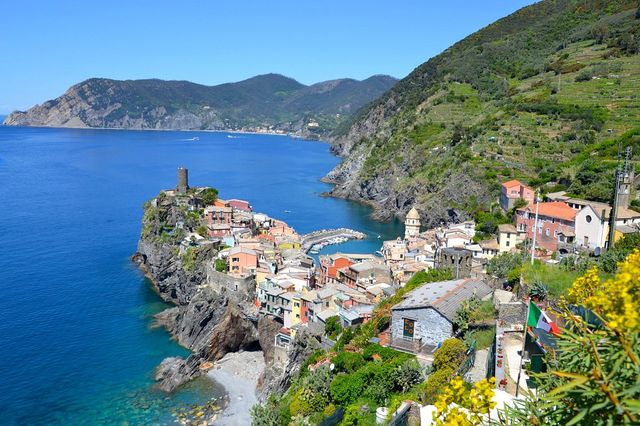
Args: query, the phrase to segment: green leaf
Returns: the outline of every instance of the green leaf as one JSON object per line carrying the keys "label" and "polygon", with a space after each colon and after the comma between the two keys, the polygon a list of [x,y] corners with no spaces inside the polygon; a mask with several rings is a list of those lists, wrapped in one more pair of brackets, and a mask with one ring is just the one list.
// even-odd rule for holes
{"label": "green leaf", "polygon": [[576,424],[580,421],[585,417],[589,410],[587,409],[583,409],[574,417],[566,424],[566,426],[570,426]]}
{"label": "green leaf", "polygon": [[[549,396],[552,396],[567,392],[568,391],[587,382],[589,378],[583,376],[575,375],[580,377],[564,385],[554,389],[549,393]],[[558,374],[555,371],[554,374]]]}

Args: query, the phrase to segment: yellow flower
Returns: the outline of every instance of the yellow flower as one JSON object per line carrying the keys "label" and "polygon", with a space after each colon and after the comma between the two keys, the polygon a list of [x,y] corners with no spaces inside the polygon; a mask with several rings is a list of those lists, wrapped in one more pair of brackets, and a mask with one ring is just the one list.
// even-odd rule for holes
{"label": "yellow flower", "polygon": [[588,271],[581,277],[576,280],[568,292],[572,302],[580,304],[601,316],[608,326],[615,331],[622,334],[640,332],[640,315],[638,308],[640,304],[640,251],[634,250],[618,267],[618,273],[612,278],[603,282],[599,277],[595,268]]}

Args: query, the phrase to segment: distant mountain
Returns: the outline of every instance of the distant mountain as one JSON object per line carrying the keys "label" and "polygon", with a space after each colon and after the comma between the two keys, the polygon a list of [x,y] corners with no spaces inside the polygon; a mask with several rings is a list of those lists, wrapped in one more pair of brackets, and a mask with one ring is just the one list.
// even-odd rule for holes
{"label": "distant mountain", "polygon": [[326,178],[337,185],[331,194],[372,205],[378,218],[405,215],[413,205],[421,211],[423,224],[436,225],[442,221],[463,220],[489,210],[498,197],[501,182],[515,178],[548,191],[567,190],[571,195],[603,201],[611,199],[614,170],[618,163],[618,152],[632,145],[634,168],[640,158],[640,13],[637,0],[545,0],[519,10],[460,41],[418,67],[379,98],[341,124],[333,135],[333,150],[344,157],[343,162]]}
{"label": "distant mountain", "polygon": [[376,75],[362,81],[343,79],[328,81],[308,86],[302,84],[293,79],[277,74],[265,74],[239,82],[210,86],[183,81],[167,81],[155,79],[123,81],[99,78],[89,79],[73,86],[62,96],[31,108],[27,112],[15,111],[4,120],[5,125],[30,126],[118,128],[135,129],[178,129],[265,130],[295,132],[300,134],[321,136],[333,129],[359,108],[374,100],[396,83],[396,79],[390,76]]}

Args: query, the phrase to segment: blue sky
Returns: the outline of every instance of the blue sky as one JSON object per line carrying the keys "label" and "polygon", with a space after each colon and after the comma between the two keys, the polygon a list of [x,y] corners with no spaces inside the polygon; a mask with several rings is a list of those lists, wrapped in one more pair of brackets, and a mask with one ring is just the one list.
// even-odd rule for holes
{"label": "blue sky", "polygon": [[305,84],[341,77],[362,79],[374,74],[389,74],[400,78],[459,39],[528,4],[533,0],[398,0],[392,1],[330,0],[190,1],[139,0],[119,1],[22,0],[2,3],[0,14],[0,114],[16,109],[23,109],[60,95],[71,85],[90,77],[105,77],[119,79],[155,78],[188,80],[204,84],[216,84],[244,79],[259,74],[275,72],[292,77]]}

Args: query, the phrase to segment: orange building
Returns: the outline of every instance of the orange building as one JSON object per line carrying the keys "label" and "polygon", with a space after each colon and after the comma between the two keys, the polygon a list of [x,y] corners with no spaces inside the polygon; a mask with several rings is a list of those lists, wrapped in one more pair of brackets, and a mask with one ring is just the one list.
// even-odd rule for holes
{"label": "orange building", "polygon": [[255,250],[242,247],[234,247],[230,249],[228,257],[229,273],[231,276],[242,277],[254,274],[258,267],[258,256]]}

